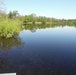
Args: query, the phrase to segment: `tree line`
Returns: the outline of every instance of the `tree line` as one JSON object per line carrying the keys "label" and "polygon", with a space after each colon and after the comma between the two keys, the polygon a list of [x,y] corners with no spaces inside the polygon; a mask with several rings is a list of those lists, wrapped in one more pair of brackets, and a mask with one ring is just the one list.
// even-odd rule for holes
{"label": "tree line", "polygon": [[42,16],[36,16],[36,14],[32,14],[28,15],[25,15],[24,18],[24,24],[45,24],[58,25],[76,25],[76,19],[67,19],[69,20],[63,19],[59,19],[53,18]]}

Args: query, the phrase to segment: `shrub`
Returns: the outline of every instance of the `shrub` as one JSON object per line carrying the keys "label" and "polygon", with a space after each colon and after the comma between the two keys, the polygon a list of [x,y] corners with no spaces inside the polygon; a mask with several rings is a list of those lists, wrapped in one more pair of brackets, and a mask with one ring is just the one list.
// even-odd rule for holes
{"label": "shrub", "polygon": [[0,36],[3,37],[9,38],[14,36],[19,33],[19,32],[21,28],[18,20],[15,20],[11,19],[13,20],[8,19],[6,20],[4,20],[0,22]]}

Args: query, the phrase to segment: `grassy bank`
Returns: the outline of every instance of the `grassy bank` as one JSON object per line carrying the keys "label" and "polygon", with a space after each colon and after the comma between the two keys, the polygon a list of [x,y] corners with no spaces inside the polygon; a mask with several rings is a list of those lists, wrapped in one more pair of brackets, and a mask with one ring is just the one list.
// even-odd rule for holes
{"label": "grassy bank", "polygon": [[20,23],[18,19],[6,19],[4,20],[0,20],[0,37],[2,37],[9,38],[14,36],[19,33],[19,32],[21,29]]}

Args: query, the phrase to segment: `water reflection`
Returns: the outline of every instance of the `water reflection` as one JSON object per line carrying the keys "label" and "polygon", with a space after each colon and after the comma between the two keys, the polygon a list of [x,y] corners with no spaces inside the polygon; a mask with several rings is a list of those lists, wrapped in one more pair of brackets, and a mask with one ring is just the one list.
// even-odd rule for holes
{"label": "water reflection", "polygon": [[47,24],[41,25],[43,24],[36,25],[30,24],[32,25],[24,25],[25,29],[26,30],[30,30],[32,32],[36,32],[37,29],[43,29],[53,27],[51,28],[56,27],[58,26],[56,25],[45,25]]}
{"label": "water reflection", "polygon": [[0,38],[0,50],[9,50],[14,47],[20,47],[23,43],[20,38],[17,38],[13,37],[11,38],[7,39],[9,38]]}
{"label": "water reflection", "polygon": [[[21,31],[20,35],[18,36],[21,38],[14,38],[8,39],[0,38],[0,73],[3,72],[17,72],[18,75],[75,75],[76,73],[76,28],[74,27],[65,26],[64,28],[64,26],[49,28],[50,27],[48,24],[48,29],[46,24],[44,27],[40,25],[38,25],[34,27],[30,26],[31,25],[26,25],[25,28],[25,30]],[[36,33],[31,33],[34,32]],[[7,49],[8,51],[5,50]],[[39,26],[41,27],[38,27]],[[30,32],[31,31],[33,32]],[[21,46],[23,47],[20,47]]]}
{"label": "water reflection", "polygon": [[0,57],[0,72],[2,73],[6,72],[7,73],[10,71],[8,59],[9,61],[9,58]]}
{"label": "water reflection", "polygon": [[[0,38],[0,73],[9,73],[16,72],[16,70],[13,70],[16,68],[12,69],[12,68],[14,65],[12,67],[13,62],[17,60],[14,60],[14,57],[15,59],[18,52],[17,50],[20,50],[23,46],[24,43],[22,42],[20,37],[13,37],[11,38],[7,39],[9,38]],[[15,52],[14,53],[14,51],[15,51]]]}
{"label": "water reflection", "polygon": [[37,29],[41,29],[52,28],[58,27],[62,27],[62,28],[66,26],[76,27],[76,26],[72,25],[74,26],[70,25],[52,25],[46,24],[42,25],[44,24],[35,25],[31,24],[32,25],[24,25],[24,29],[26,30],[30,30],[32,32],[36,32]]}

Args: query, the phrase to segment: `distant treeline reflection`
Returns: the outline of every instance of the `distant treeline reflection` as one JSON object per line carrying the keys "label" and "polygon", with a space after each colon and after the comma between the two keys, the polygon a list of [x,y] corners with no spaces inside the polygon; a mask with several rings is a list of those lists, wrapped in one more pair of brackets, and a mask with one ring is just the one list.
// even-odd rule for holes
{"label": "distant treeline reflection", "polygon": [[72,26],[76,27],[76,25],[58,25],[54,24],[56,25],[44,24],[33,24],[35,25],[31,24],[27,24],[29,25],[24,25],[24,29],[27,30],[31,30],[29,31],[34,32],[38,29],[44,29],[49,28],[53,28],[61,26],[61,27],[68,26]]}

